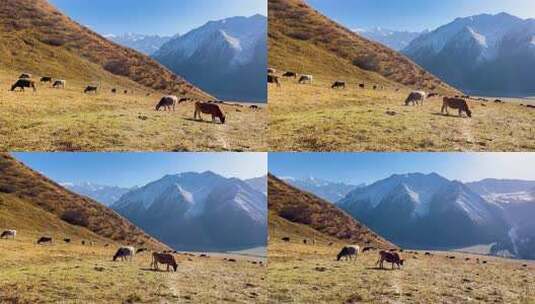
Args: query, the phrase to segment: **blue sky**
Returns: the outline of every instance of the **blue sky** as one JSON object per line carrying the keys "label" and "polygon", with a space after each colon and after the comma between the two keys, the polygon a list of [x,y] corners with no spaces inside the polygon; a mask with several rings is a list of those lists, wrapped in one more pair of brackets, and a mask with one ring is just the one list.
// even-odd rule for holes
{"label": "blue sky", "polygon": [[313,177],[333,181],[338,181],[356,184],[365,183],[369,184],[394,174],[415,173],[437,173],[447,178],[467,182],[480,180],[486,178],[505,178],[535,180],[535,153],[298,153],[270,153],[268,164],[270,172],[280,177],[287,177],[302,178]]}
{"label": "blue sky", "polygon": [[183,34],[212,20],[217,20],[235,16],[249,16],[259,13],[267,16],[267,0],[134,0],[50,0],[48,1],[79,23],[89,27],[99,33],[104,34],[121,34],[129,32],[147,34],[174,35],[178,33]]}
{"label": "blue sky", "polygon": [[486,13],[493,13],[506,12],[522,18],[535,18],[535,1],[531,0],[444,0],[440,1],[434,0],[307,0],[307,2],[319,11],[340,23],[351,29],[362,28],[369,28],[379,26],[384,28],[417,31],[421,31],[425,29],[433,29],[450,22],[459,17],[463,17]]}
{"label": "blue sky", "polygon": [[131,187],[136,185],[141,186],[162,177],[167,174],[175,174],[183,172],[203,172],[209,170],[227,177],[236,177],[244,179],[262,176],[267,173],[267,153],[12,153],[15,157],[33,169],[43,174],[57,182],[90,182],[99,184]]}

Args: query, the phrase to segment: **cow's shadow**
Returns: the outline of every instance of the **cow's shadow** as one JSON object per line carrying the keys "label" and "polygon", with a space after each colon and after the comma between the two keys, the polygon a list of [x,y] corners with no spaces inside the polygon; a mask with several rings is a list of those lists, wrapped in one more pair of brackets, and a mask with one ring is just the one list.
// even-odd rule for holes
{"label": "cow's shadow", "polygon": [[157,270],[153,268],[140,268],[141,271],[152,272],[158,272],[156,273],[163,272],[167,272],[166,269],[159,269]]}
{"label": "cow's shadow", "polygon": [[200,120],[189,118],[183,118],[184,120],[192,122],[199,123],[212,124],[216,125],[218,123],[215,123],[210,120]]}
{"label": "cow's shadow", "polygon": [[434,112],[436,113],[431,113],[431,115],[443,117],[456,118],[466,118],[458,115],[446,114],[445,114],[438,112]]}
{"label": "cow's shadow", "polygon": [[382,268],[381,268],[377,266],[375,267],[369,267],[365,268],[368,270],[383,271],[390,271],[397,270],[397,267],[396,269],[392,269],[388,267]]}

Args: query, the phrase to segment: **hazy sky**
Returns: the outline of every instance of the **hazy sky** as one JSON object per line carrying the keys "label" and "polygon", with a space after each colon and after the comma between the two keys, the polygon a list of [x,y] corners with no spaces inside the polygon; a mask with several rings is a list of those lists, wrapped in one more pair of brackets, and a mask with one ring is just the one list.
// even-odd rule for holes
{"label": "hazy sky", "polygon": [[434,0],[305,0],[312,6],[332,19],[352,29],[361,28],[369,28],[379,26],[384,28],[417,31],[428,29],[433,29],[446,24],[458,17],[463,17],[486,13],[495,14],[501,12],[506,12],[522,18],[535,18],[535,0],[444,0],[440,1]]}
{"label": "hazy sky", "polygon": [[175,174],[185,172],[203,172],[209,170],[227,177],[236,177],[244,179],[262,176],[267,174],[267,153],[12,153],[15,157],[33,169],[40,172],[57,182],[90,182],[99,184],[131,187],[136,185],[141,186],[158,179],[167,174]]}
{"label": "hazy sky", "polygon": [[267,0],[140,0],[50,0],[48,1],[79,23],[89,27],[99,33],[104,34],[121,34],[129,32],[147,34],[174,35],[178,33],[183,34],[212,20],[217,20],[235,16],[249,16],[259,13],[267,16]]}
{"label": "hazy sky", "polygon": [[358,184],[363,182],[368,184],[395,174],[413,173],[417,172],[426,174],[435,172],[447,178],[467,182],[480,180],[486,178],[503,178],[535,180],[535,153],[307,153],[303,154],[283,153],[269,153],[269,171],[279,177],[289,177],[300,178],[313,177],[327,180]]}

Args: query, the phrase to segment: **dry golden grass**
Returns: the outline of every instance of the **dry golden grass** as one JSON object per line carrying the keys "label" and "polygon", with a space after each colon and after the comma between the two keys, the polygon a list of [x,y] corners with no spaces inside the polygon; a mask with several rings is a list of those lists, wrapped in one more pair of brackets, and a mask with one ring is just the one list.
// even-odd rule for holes
{"label": "dry golden grass", "polygon": [[257,263],[253,265],[252,260],[234,257],[238,262],[228,262],[222,257],[213,257],[205,258],[188,256],[183,254],[175,255],[179,265],[177,272],[153,271],[150,267],[150,253],[143,253],[136,256],[132,262],[113,262],[112,257],[116,250],[117,243],[105,248],[101,241],[94,246],[82,246],[79,239],[74,239],[72,244],[66,244],[58,241],[53,245],[39,246],[33,243],[34,239],[31,232],[19,231],[19,237],[14,240],[0,240],[0,303],[7,303],[185,303],[267,303],[267,289],[265,285],[266,267]]}
{"label": "dry golden grass", "polygon": [[[272,238],[269,245],[268,288],[271,303],[423,303],[510,303],[527,304],[535,302],[535,283],[532,278],[535,274],[535,263],[482,256],[478,256],[457,253],[433,252],[431,256],[425,256],[423,252],[401,254],[407,260],[401,270],[391,270],[389,265],[385,263],[387,270],[379,270],[375,265],[378,256],[377,252],[368,252],[360,255],[356,262],[335,261],[338,252],[343,244],[337,243],[331,247],[322,242],[317,242],[315,246],[306,245],[296,242],[287,243]],[[477,257],[482,261],[486,260],[487,264],[476,264]],[[456,256],[449,260],[448,256]],[[527,263],[527,267],[522,266]]]}
{"label": "dry golden grass", "polygon": [[[150,92],[130,81],[103,83],[102,91],[96,95],[82,93],[86,83],[67,79],[67,86],[65,90],[51,88],[47,85],[39,85],[37,92],[12,92],[8,91],[13,80],[18,76],[13,72],[0,72],[0,112],[4,113],[0,119],[0,151],[238,151],[260,151],[267,150],[265,138],[267,114],[265,109],[253,110],[247,106],[231,105],[224,105],[223,109],[228,117],[225,125],[211,123],[211,117],[205,116],[205,122],[193,120],[194,104],[191,102],[178,105],[175,112],[156,112],[154,109],[162,94]],[[116,87],[120,94],[111,94],[111,87]],[[126,95],[122,93],[124,88],[135,93]]]}
{"label": "dry golden grass", "polygon": [[427,101],[423,107],[406,107],[403,103],[410,90],[402,89],[398,92],[388,88],[384,90],[358,89],[354,80],[346,79],[349,83],[348,88],[344,90],[334,90],[329,88],[334,78],[319,75],[312,85],[298,85],[295,80],[283,79],[281,88],[269,85],[269,145],[273,151],[531,151],[535,149],[535,110],[523,107],[516,103],[497,104],[493,102],[485,103],[470,101],[469,104],[473,112],[473,119],[459,118],[456,112],[450,110],[450,116],[440,115],[442,101],[438,98],[433,98]]}

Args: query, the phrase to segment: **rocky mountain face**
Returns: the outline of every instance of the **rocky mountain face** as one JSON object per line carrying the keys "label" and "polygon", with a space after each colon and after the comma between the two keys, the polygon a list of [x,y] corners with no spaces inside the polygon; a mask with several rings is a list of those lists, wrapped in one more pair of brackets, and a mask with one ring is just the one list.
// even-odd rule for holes
{"label": "rocky mountain face", "polygon": [[366,187],[354,190],[343,199],[337,203],[339,207],[380,234],[397,244],[408,247],[427,248],[459,248],[477,244],[489,244],[493,242],[502,242],[508,238],[509,225],[501,208],[496,204],[486,200],[466,185],[457,181],[451,181],[436,174],[417,174],[395,175]]}
{"label": "rocky mountain face", "polygon": [[220,99],[240,101],[248,101],[267,102],[265,74],[267,67],[267,17],[260,15],[256,15],[249,17],[234,17],[208,23],[181,36],[173,38],[162,46],[152,57],[176,73],[183,76],[187,79]]}
{"label": "rocky mountain face", "polygon": [[505,13],[495,15],[484,14],[465,18],[460,18],[431,32],[423,34],[411,42],[402,52],[422,66],[448,83],[471,94],[475,94],[491,96],[528,96],[535,93],[535,81],[531,76],[531,72],[535,66],[535,19],[524,20]]}
{"label": "rocky mountain face", "polygon": [[266,245],[267,235],[267,200],[266,195],[252,187],[246,182],[233,178],[226,178],[211,172],[202,173],[183,173],[175,175],[169,175],[123,195],[121,199],[112,206],[116,211],[175,249],[180,250],[233,250]]}

